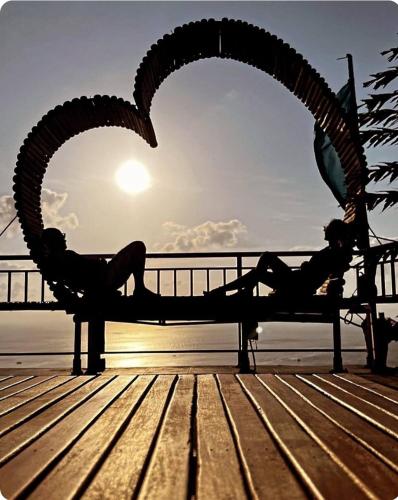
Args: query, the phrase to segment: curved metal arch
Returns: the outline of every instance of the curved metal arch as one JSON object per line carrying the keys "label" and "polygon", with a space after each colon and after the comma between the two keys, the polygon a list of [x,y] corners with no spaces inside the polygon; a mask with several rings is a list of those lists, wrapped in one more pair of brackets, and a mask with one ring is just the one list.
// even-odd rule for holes
{"label": "curved metal arch", "polygon": [[133,104],[116,97],[102,96],[98,95],[92,98],[82,97],[68,101],[48,112],[29,133],[22,146],[17,157],[13,186],[15,205],[25,240],[35,261],[36,254],[35,246],[43,228],[41,205],[41,192],[44,175],[49,162],[54,153],[68,140],[74,136],[94,128],[115,126],[122,127],[132,130],[142,137],[153,147],[157,145],[155,135],[150,120],[141,113]]}
{"label": "curved metal arch", "polygon": [[260,69],[280,82],[309,108],[316,121],[329,136],[339,156],[345,173],[348,195],[345,211],[345,221],[354,222],[359,205],[363,206],[365,192],[363,178],[363,168],[366,162],[362,147],[354,138],[347,116],[334,93],[330,89],[323,78],[317,73],[303,57],[282,40],[260,28],[241,21],[224,19],[220,21],[205,19],[176,28],[172,34],[168,34],[153,45],[141,62],[135,77],[134,98],[138,108],[149,116],[154,94],[166,77],[183,66],[196,60],[214,57],[237,60]]}

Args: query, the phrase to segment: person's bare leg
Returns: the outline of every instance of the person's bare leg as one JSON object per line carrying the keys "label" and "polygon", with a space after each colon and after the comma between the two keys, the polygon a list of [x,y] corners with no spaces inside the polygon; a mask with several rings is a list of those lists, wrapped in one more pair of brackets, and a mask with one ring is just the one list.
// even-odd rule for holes
{"label": "person's bare leg", "polygon": [[124,285],[131,275],[133,274],[135,282],[135,286],[134,295],[142,295],[146,294],[151,295],[156,295],[145,287],[144,281],[144,277],[146,254],[146,248],[144,243],[140,241],[134,241],[117,253],[108,264],[108,275],[107,286],[112,289],[117,289]]}
{"label": "person's bare leg", "polygon": [[[211,291],[210,294],[223,294],[228,291],[243,289],[252,290],[260,282],[273,288],[275,286],[277,274],[289,270],[289,267],[280,259],[276,256],[268,252],[264,252],[260,257],[256,267],[244,275],[230,282]],[[270,269],[274,272],[269,272],[268,269]]]}

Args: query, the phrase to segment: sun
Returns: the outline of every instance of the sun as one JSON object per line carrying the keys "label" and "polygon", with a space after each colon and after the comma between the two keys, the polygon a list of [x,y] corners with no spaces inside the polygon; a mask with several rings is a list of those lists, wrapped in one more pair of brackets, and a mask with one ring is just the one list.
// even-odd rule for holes
{"label": "sun", "polygon": [[129,160],[121,165],[117,170],[115,174],[115,179],[117,184],[120,189],[130,194],[136,194],[146,190],[151,186],[151,179],[147,168],[141,163],[135,160]]}

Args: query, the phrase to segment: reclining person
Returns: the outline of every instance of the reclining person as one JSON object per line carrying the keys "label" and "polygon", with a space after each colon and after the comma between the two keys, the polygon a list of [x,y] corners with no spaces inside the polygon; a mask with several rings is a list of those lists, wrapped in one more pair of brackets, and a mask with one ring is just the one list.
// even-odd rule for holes
{"label": "reclining person", "polygon": [[147,298],[158,297],[158,295],[146,288],[144,284],[144,276],[146,253],[146,247],[142,241],[134,241],[121,250],[108,262],[104,258],[82,256],[75,252],[67,249],[65,234],[55,228],[45,228],[41,237],[43,266],[47,278],[53,281],[64,282],[68,286],[87,295],[100,295],[111,294],[126,283],[132,273],[135,281],[134,297]]}
{"label": "reclining person", "polygon": [[204,295],[218,296],[225,295],[226,291],[238,290],[252,294],[254,287],[260,282],[272,288],[276,294],[286,296],[312,296],[329,276],[337,277],[342,276],[349,267],[352,257],[352,248],[353,244],[350,227],[340,219],[333,219],[324,229],[325,235],[324,239],[329,242],[327,246],[312,256],[310,260],[302,263],[299,269],[293,270],[278,257],[268,252],[262,254],[256,267],[246,274],[223,286],[216,288]]}

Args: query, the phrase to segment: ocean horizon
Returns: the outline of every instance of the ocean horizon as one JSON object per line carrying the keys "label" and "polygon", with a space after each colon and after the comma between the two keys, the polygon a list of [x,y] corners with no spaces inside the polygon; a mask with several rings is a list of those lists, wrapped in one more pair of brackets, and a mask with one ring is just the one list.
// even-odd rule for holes
{"label": "ocean horizon", "polygon": [[[236,324],[173,326],[161,326],[115,323],[106,323],[106,351],[177,351],[172,354],[106,354],[107,368],[163,366],[175,367],[182,366],[204,366],[237,365],[237,353],[179,353],[180,350],[209,349],[237,349],[238,329]],[[263,330],[257,343],[253,342],[256,364],[261,365],[295,365],[299,366],[332,365],[333,353],[303,352],[288,352],[256,353],[256,349],[294,349],[333,348],[332,325],[312,324],[261,323]],[[41,313],[12,312],[3,314],[1,318],[2,346],[1,353],[42,352],[73,352],[73,323],[70,317],[61,312]],[[72,355],[38,355],[31,356],[0,356],[0,368],[70,368],[72,364]],[[365,347],[362,329],[342,323],[342,347],[348,349]],[[366,352],[358,353],[343,353],[343,363],[348,364],[365,364]],[[396,364],[398,349],[397,343],[391,343],[389,351],[389,360],[392,365]],[[82,352],[87,349],[87,326],[82,327]],[[82,361],[84,367],[87,362],[83,354]]]}

